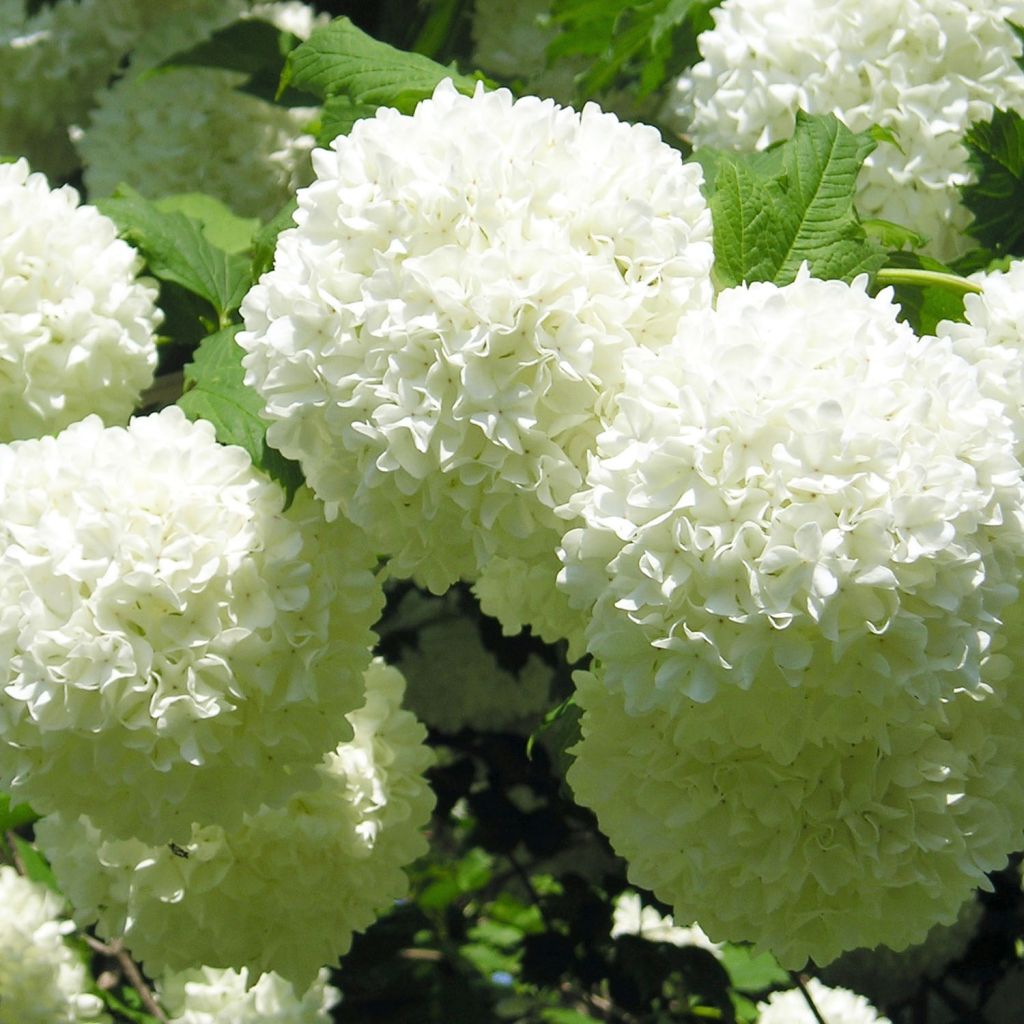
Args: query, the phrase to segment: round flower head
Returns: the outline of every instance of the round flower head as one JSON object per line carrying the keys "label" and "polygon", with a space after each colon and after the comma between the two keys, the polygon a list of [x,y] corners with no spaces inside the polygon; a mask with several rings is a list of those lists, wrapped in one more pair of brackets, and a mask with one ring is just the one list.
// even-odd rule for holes
{"label": "round flower head", "polygon": [[867,996],[876,1004],[883,1005],[907,1000],[931,980],[940,979],[951,963],[963,955],[975,934],[983,911],[981,903],[973,895],[964,904],[952,925],[935,925],[922,942],[896,953],[882,945],[874,949],[855,949],[845,953],[827,967],[822,976],[827,983],[850,988]]}
{"label": "round flower head", "polygon": [[0,864],[0,1024],[110,1024],[100,997],[85,992],[89,982],[84,964],[63,939],[74,928],[71,922],[58,919],[63,904],[59,896],[42,885],[21,877],[14,868]]}
{"label": "round flower head", "polygon": [[[881,1016],[865,997],[843,988],[829,988],[815,978],[809,978],[806,984],[806,989],[821,1017],[829,1024],[891,1024],[888,1018]],[[804,993],[798,988],[774,993],[766,1001],[758,1004],[759,1016],[756,1024],[817,1024],[818,1019],[811,1008]]]}
{"label": "round flower head", "polygon": [[375,559],[358,530],[345,523],[325,524],[312,497],[302,492],[286,513],[281,490],[255,470],[243,450],[216,444],[210,424],[189,422],[173,407],[120,428],[107,429],[93,416],[53,437],[0,447],[0,782],[40,812],[85,813],[114,836],[135,836],[157,843],[188,835],[192,821],[232,824],[262,802],[279,803],[315,778],[317,762],[348,730],[343,716],[362,700],[362,675],[383,595],[371,571]]}
{"label": "round flower head", "polygon": [[101,934],[121,936],[151,974],[204,964],[250,970],[252,976],[274,970],[301,990],[311,983],[322,965],[332,963],[350,948],[353,933],[364,929],[409,888],[404,867],[427,850],[422,831],[435,801],[422,773],[433,761],[422,726],[400,706],[405,683],[400,673],[376,660],[366,674],[367,704],[348,716],[355,737],[327,756],[319,768],[318,787],[296,795],[282,809],[262,809],[235,828],[195,827],[190,838],[173,848],[107,840],[84,819],[55,816],[37,823],[37,835],[81,921],[98,920]]}
{"label": "round flower head", "polygon": [[562,532],[552,509],[576,490],[608,396],[620,382],[623,351],[669,341],[680,311],[710,304],[711,226],[697,165],[685,165],[652,128],[626,125],[590,104],[581,114],[529,96],[517,101],[505,90],[464,97],[446,80],[408,117],[385,107],[313,156],[317,181],[300,194],[296,226],[279,237],[274,266],[243,302],[246,379],[265,400],[269,443],[300,462],[316,494],[370,530],[395,571],[439,592],[461,577],[472,578],[491,555],[504,553],[525,559],[549,555]]}
{"label": "round flower head", "polygon": [[526,726],[529,731],[538,724],[541,714],[552,706],[553,667],[532,652],[517,673],[505,669],[483,643],[478,621],[459,606],[452,593],[440,599],[412,591],[401,601],[389,626],[393,630],[414,632],[414,643],[404,648],[395,662],[407,679],[406,705],[426,724],[449,734],[466,727],[479,730],[512,730]]}
{"label": "round flower head", "polygon": [[679,122],[695,144],[748,150],[764,148],[792,134],[798,108],[813,114],[833,113],[853,131],[866,131],[877,124],[895,136],[895,142],[883,142],[868,158],[859,180],[857,205],[862,216],[904,223],[931,239],[928,250],[940,258],[952,258],[967,247],[961,233],[971,217],[959,201],[958,188],[970,179],[962,136],[969,124],[990,118],[995,107],[1024,110],[1024,75],[1016,64],[1022,47],[1006,19],[1024,20],[1022,0],[831,0],[727,0],[712,12],[716,27],[699,36],[698,46],[704,59],[679,80]]}
{"label": "round flower head", "polygon": [[591,609],[587,646],[603,665],[607,686],[625,691],[629,714],[690,699],[707,702],[724,688],[755,689],[775,681],[877,704],[894,689],[923,701],[979,685],[979,666],[1001,612],[1017,595],[1024,493],[1012,429],[1000,402],[982,396],[973,368],[943,340],[916,338],[886,294],[869,298],[863,279],[853,285],[801,276],[784,289],[764,283],[722,292],[714,312],[683,317],[676,343],[657,352],[627,353],[626,384],[581,491],[568,506],[585,523],[565,536],[562,582],[574,605]]}
{"label": "round flower head", "polygon": [[142,261],[133,248],[118,238],[115,224],[92,206],[79,206],[79,195],[68,186],[51,191],[43,174],[30,174],[26,160],[0,166],[0,442],[52,433],[93,412],[109,423],[126,421],[143,390],[152,381],[156,362],[155,330],[163,318],[154,305],[156,289],[153,283],[136,277]]}
{"label": "round flower head", "polygon": [[1004,866],[1007,853],[1019,846],[1024,819],[1024,796],[1014,782],[1024,768],[1024,726],[1020,707],[995,695],[963,692],[926,706],[898,689],[877,705],[858,697],[792,687],[780,679],[748,693],[732,686],[706,705],[689,701],[672,714],[659,709],[627,715],[623,697],[591,673],[576,673],[583,734],[567,777],[579,802],[595,811],[602,831],[628,864],[629,879],[672,907],[675,919],[698,920],[715,941],[751,941],[773,953],[786,968],[800,969],[809,958],[823,966],[846,949],[883,943],[896,950],[922,940],[935,922],[951,923],[974,888],[988,884],[984,873]]}
{"label": "round flower head", "polygon": [[342,993],[328,984],[329,972],[323,968],[313,983],[300,997],[290,983],[273,973],[265,973],[250,985],[249,972],[204,967],[166,975],[157,985],[157,995],[172,1024],[328,1024],[333,1020],[329,1010],[340,1002]]}

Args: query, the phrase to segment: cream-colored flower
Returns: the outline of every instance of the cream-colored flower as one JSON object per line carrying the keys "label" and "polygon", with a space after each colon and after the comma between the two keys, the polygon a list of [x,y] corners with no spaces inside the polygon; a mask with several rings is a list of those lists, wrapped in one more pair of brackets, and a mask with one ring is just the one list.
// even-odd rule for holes
{"label": "cream-colored flower", "polygon": [[68,186],[51,191],[44,175],[30,172],[25,159],[0,167],[0,442],[55,432],[93,412],[110,424],[126,421],[143,390],[152,380],[157,358],[155,332],[163,317],[154,304],[157,294],[155,283],[137,276],[143,262],[135,250],[117,237],[116,225],[92,206],[80,205],[78,194]]}
{"label": "cream-colored flower", "polygon": [[313,984],[300,995],[290,983],[273,973],[263,974],[251,985],[248,972],[204,967],[165,975],[157,984],[157,995],[172,1024],[328,1024],[333,1019],[329,1011],[341,1001],[341,992],[328,984],[329,971],[322,969]]}
{"label": "cream-colored flower", "polygon": [[359,531],[342,521],[326,525],[312,496],[303,491],[286,512],[282,490],[255,470],[243,449],[218,445],[209,422],[188,423],[177,408],[109,429],[92,416],[57,436],[0,446],[0,784],[42,813],[87,814],[110,834],[158,843],[188,837],[193,821],[233,824],[262,803],[278,804],[316,778],[317,763],[350,729],[343,717],[363,700],[362,676],[384,595],[371,571],[376,559]]}
{"label": "cream-colored flower", "polygon": [[625,356],[626,384],[589,468],[586,487],[567,506],[584,523],[564,536],[562,584],[573,606],[590,611],[587,645],[600,661],[607,686],[624,690],[630,714],[691,699],[705,702],[727,687],[752,692],[775,682],[878,704],[893,690],[903,690],[924,702],[980,685],[981,666],[1002,613],[1016,597],[1024,548],[1024,485],[1014,429],[1002,403],[985,395],[978,374],[947,339],[917,339],[886,295],[869,297],[863,279],[853,285],[802,276],[784,288],[762,283],[723,292],[715,311],[683,317],[675,343],[654,353],[637,350]]}
{"label": "cream-colored flower", "polygon": [[84,818],[55,816],[37,823],[37,835],[81,921],[97,921],[101,934],[121,936],[151,974],[205,965],[248,969],[252,977],[273,970],[301,990],[313,982],[321,965],[333,963],[350,948],[353,933],[364,929],[409,888],[405,867],[428,848],[423,833],[435,800],[422,774],[434,758],[424,743],[425,729],[400,706],[405,683],[400,673],[377,660],[366,673],[366,705],[347,716],[354,735],[321,762],[316,788],[296,794],[282,809],[262,809],[231,829],[198,826],[176,847],[107,840]]}
{"label": "cream-colored flower", "polygon": [[370,530],[394,571],[439,593],[460,577],[472,579],[491,556],[549,557],[562,531],[553,509],[577,490],[609,396],[621,382],[624,350],[668,342],[680,312],[710,303],[710,215],[699,188],[702,173],[661,142],[655,129],[626,125],[591,104],[581,114],[529,96],[516,102],[505,90],[464,97],[446,79],[411,117],[384,108],[313,157],[317,180],[300,194],[295,227],[279,236],[275,265],[244,301],[247,382],[265,399],[269,443],[300,462],[317,496]]}
{"label": "cream-colored flower", "polygon": [[85,965],[64,940],[73,929],[72,922],[60,919],[62,899],[43,885],[24,879],[10,866],[0,864],[0,1024],[110,1024],[100,997],[86,991],[90,984]]}
{"label": "cream-colored flower", "polygon": [[678,81],[678,115],[680,126],[698,146],[758,150],[790,136],[798,108],[813,114],[833,113],[853,131],[864,131],[878,125],[895,136],[895,142],[882,142],[868,158],[858,184],[857,206],[862,216],[903,223],[931,239],[927,251],[948,260],[968,247],[961,233],[971,217],[959,199],[959,187],[971,179],[962,137],[969,124],[990,118],[995,107],[1024,110],[1024,74],[1016,64],[1022,48],[1007,20],[1024,21],[1024,4],[1019,0],[727,0],[711,13],[716,25],[697,40],[703,59]]}

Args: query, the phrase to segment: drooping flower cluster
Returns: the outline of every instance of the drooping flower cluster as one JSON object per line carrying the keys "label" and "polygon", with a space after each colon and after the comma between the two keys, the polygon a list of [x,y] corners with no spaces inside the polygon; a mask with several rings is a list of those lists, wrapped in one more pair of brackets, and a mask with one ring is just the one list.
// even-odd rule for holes
{"label": "drooping flower cluster", "polygon": [[917,943],[935,921],[951,922],[970,892],[1020,844],[1024,798],[1002,787],[1022,766],[1022,709],[1008,682],[1022,638],[1015,601],[1022,554],[1022,479],[1011,422],[1001,402],[983,396],[977,372],[945,339],[917,339],[884,296],[802,275],[785,289],[761,284],[722,293],[713,313],[682,318],[677,341],[656,353],[630,353],[617,415],[600,438],[586,484],[570,508],[585,524],[565,535],[563,586],[593,616],[586,636],[596,667],[577,678],[583,737],[568,779],[629,866],[631,879],[719,938],[754,941],[792,967],[827,962],[849,947]]}
{"label": "drooping flower cluster", "polygon": [[203,967],[167,975],[157,984],[157,995],[172,1024],[330,1024],[330,1010],[341,1001],[341,992],[328,984],[329,971],[322,969],[314,983],[299,996],[291,984],[272,972],[264,974],[250,987],[248,972]]}
{"label": "drooping flower cluster", "polygon": [[110,1024],[100,998],[87,992],[88,982],[84,963],[64,941],[73,928],[72,922],[60,919],[62,900],[43,885],[22,878],[12,866],[0,865],[0,1024]]}
{"label": "drooping flower cluster", "polygon": [[41,812],[85,813],[113,836],[134,836],[156,843],[189,836],[192,821],[232,824],[262,802],[278,804],[314,777],[320,757],[346,736],[343,716],[362,700],[362,677],[383,595],[371,571],[376,559],[361,534],[347,523],[326,524],[307,492],[283,513],[283,491],[256,472],[242,449],[217,445],[211,424],[189,422],[174,408],[118,428],[106,428],[93,416],[52,437],[0,446],[0,784]]}
{"label": "drooping flower cluster", "polygon": [[[880,1015],[865,997],[847,989],[827,987],[815,978],[810,978],[806,984],[806,989],[821,1017],[830,1024],[891,1024],[888,1018]],[[766,1002],[758,1004],[759,1016],[756,1024],[817,1024],[818,1019],[802,991],[797,988],[782,992],[773,993]]]}
{"label": "drooping flower cluster", "polygon": [[[75,143],[85,166],[85,182],[92,196],[108,195],[122,182],[151,197],[199,190],[219,198],[240,214],[269,219],[310,176],[309,155],[314,138],[303,130],[317,112],[311,107],[282,107],[240,90],[248,78],[245,73],[221,68],[182,66],[146,70],[146,65],[171,54],[151,54],[148,39],[167,49],[162,32],[145,34],[128,75],[100,95],[88,126]],[[307,36],[314,26],[312,10],[304,5],[267,5],[248,12],[289,30],[301,29]]]}
{"label": "drooping flower cluster", "polygon": [[376,660],[366,672],[366,705],[347,716],[355,735],[320,763],[316,787],[297,794],[281,809],[263,808],[232,829],[194,826],[191,836],[172,846],[148,846],[136,840],[106,840],[85,817],[54,816],[37,823],[36,834],[81,921],[96,921],[102,935],[121,935],[150,973],[185,969],[197,963],[248,970],[253,977],[272,969],[302,990],[314,980],[320,967],[348,951],[354,933],[365,928],[409,887],[404,867],[427,849],[422,832],[435,801],[422,775],[434,758],[423,742],[426,730],[400,705],[405,684],[400,672]]}
{"label": "drooping flower cluster", "polygon": [[990,118],[995,107],[1024,110],[1024,74],[1016,63],[1023,49],[1007,20],[1024,21],[1022,0],[908,0],[898,3],[852,0],[727,0],[712,12],[716,26],[698,38],[702,60],[678,81],[678,114],[682,129],[699,145],[753,150],[790,137],[798,108],[813,114],[833,113],[853,131],[864,131],[878,125],[894,136],[869,156],[859,181],[857,205],[861,215],[903,223],[931,239],[927,251],[948,260],[966,248],[961,232],[971,217],[959,201],[958,188],[970,178],[962,135],[969,124]]}
{"label": "drooping flower cluster", "polygon": [[91,206],[79,205],[78,193],[68,187],[51,190],[43,174],[31,173],[25,160],[0,166],[0,441],[35,437],[58,430],[93,412],[109,423],[125,422],[144,388],[152,381],[156,360],[155,331],[161,321],[154,283],[137,277],[142,261],[134,249],[118,238],[114,223]]}
{"label": "drooping flower cluster", "polygon": [[579,487],[586,453],[600,428],[600,409],[621,381],[622,354],[629,348],[667,343],[681,310],[709,305],[710,219],[696,165],[685,166],[650,127],[628,126],[590,106],[580,113],[529,97],[514,102],[506,90],[461,97],[446,79],[411,117],[382,109],[313,157],[317,180],[300,194],[297,227],[280,235],[274,266],[243,303],[247,377],[266,402],[269,443],[300,463],[317,496],[372,532],[395,571],[440,592],[461,577],[472,579],[491,556],[504,552],[528,559],[552,551],[561,532],[553,510]]}

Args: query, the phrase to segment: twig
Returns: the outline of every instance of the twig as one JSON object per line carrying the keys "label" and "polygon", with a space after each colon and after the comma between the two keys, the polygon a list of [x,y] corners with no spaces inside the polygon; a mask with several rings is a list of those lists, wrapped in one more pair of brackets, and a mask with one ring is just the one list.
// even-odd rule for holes
{"label": "twig", "polygon": [[793,971],[789,971],[790,975],[796,986],[802,994],[817,1024],[829,1024],[822,1016],[801,976]]}
{"label": "twig", "polygon": [[9,849],[13,864],[19,874],[24,877],[28,877],[26,867],[21,857],[15,838],[15,833],[10,830],[5,833],[6,842]]}
{"label": "twig", "polygon": [[147,1012],[163,1024],[169,1024],[169,1019],[156,1001],[152,992],[137,965],[125,948],[121,939],[115,939],[108,943],[104,943],[92,936],[84,935],[85,940],[92,949],[100,954],[116,959],[124,975],[138,994]]}

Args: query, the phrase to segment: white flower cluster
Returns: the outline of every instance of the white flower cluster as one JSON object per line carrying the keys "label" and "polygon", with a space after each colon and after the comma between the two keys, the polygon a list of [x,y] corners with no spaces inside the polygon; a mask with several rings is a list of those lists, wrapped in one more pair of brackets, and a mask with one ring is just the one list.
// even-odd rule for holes
{"label": "white flower cluster", "polygon": [[664,942],[681,947],[686,946],[698,946],[720,958],[721,944],[712,942],[697,922],[688,928],[676,925],[672,916],[661,916],[653,906],[643,904],[640,893],[626,890],[616,899],[613,910],[613,926],[610,934],[612,938],[622,935],[636,935],[654,942]]}
{"label": "white flower cluster", "polygon": [[1022,554],[1022,473],[1011,423],[1001,403],[982,394],[978,371],[944,339],[916,339],[884,294],[801,276],[790,286],[755,285],[722,293],[714,312],[682,317],[677,341],[655,353],[628,353],[625,385],[572,510],[584,524],[565,536],[563,584],[575,604],[591,612],[587,639],[596,670],[577,676],[583,735],[569,779],[579,800],[596,811],[603,831],[630,865],[630,878],[718,937],[754,941],[791,967],[832,960],[847,947],[917,943],[935,921],[952,922],[968,894],[1020,843],[1024,798],[1000,789],[1023,765],[1021,709],[1006,688],[1023,637],[1015,606]]}
{"label": "white flower cluster", "polygon": [[859,181],[857,205],[861,215],[903,223],[930,238],[929,251],[940,258],[951,258],[966,248],[961,233],[971,217],[959,200],[958,187],[971,179],[961,135],[971,123],[990,118],[995,107],[1024,110],[1024,74],[1016,63],[1023,47],[1006,20],[1024,21],[1022,0],[860,0],[727,0],[712,12],[716,25],[697,40],[703,59],[679,80],[677,117],[694,144],[750,150],[763,148],[792,134],[798,108],[813,114],[833,113],[853,131],[864,131],[877,124],[895,136],[895,144],[883,141],[868,159]]}
{"label": "white flower cluster", "polygon": [[329,972],[323,968],[313,983],[300,997],[291,984],[272,972],[264,974],[250,987],[248,972],[204,967],[166,975],[157,984],[157,995],[172,1024],[328,1024],[332,1019],[329,1011],[341,1001],[341,992],[328,984]]}
{"label": "white flower cluster", "polygon": [[462,610],[452,594],[439,598],[412,591],[401,601],[388,625],[392,630],[415,629],[415,646],[404,649],[396,663],[407,679],[406,706],[424,722],[444,732],[454,733],[466,727],[479,730],[516,730],[526,724],[528,731],[537,725],[542,712],[550,708],[553,669],[534,653],[518,673],[506,671],[482,642],[476,621]]}
{"label": "white flower cluster", "polygon": [[26,160],[0,166],[0,441],[36,437],[59,429],[93,412],[109,423],[125,422],[144,388],[152,381],[156,362],[155,331],[163,317],[154,304],[157,292],[154,283],[137,277],[142,261],[134,249],[118,238],[115,224],[92,206],[80,206],[78,194],[69,187],[51,190],[43,174],[31,174]]}
{"label": "white flower cluster", "polygon": [[712,698],[723,685],[755,690],[769,680],[878,704],[897,689],[925,701],[980,685],[980,664],[1001,610],[1016,597],[1016,564],[1024,549],[1024,489],[1011,426],[999,401],[983,396],[971,366],[945,340],[917,338],[885,296],[868,297],[863,279],[853,286],[801,276],[785,289],[762,283],[721,293],[715,311],[683,316],[676,343],[655,353],[635,351],[626,355],[626,382],[614,420],[602,435],[583,490],[570,505],[586,524],[565,535],[563,584],[575,605],[593,607],[586,637],[609,686],[625,690],[630,712]]}
{"label": "white flower cluster", "polygon": [[697,165],[685,166],[652,128],[626,125],[590,105],[581,114],[529,96],[516,102],[503,90],[464,97],[446,79],[411,117],[384,108],[313,157],[317,180],[300,194],[295,228],[280,235],[273,268],[243,303],[247,380],[265,400],[269,443],[300,462],[315,493],[372,532],[394,570],[439,593],[460,577],[472,579],[491,556],[504,553],[527,559],[552,551],[562,531],[553,510],[577,489],[609,395],[621,382],[622,353],[635,346],[667,343],[681,311],[710,304],[711,226]]}
{"label": "white flower cluster", "polygon": [[[862,996],[844,988],[829,988],[815,978],[810,978],[806,984],[806,988],[822,1018],[829,1024],[891,1024],[888,1018],[883,1016]],[[758,1004],[759,1016],[756,1024],[817,1024],[817,1019],[803,992],[798,989],[784,991],[773,993],[766,1002]]]}
{"label": "white flower cluster", "polygon": [[[170,54],[150,52],[149,40],[172,53],[183,47],[168,47],[162,31],[155,30],[144,35],[130,73],[99,96],[89,124],[76,141],[90,195],[108,195],[122,182],[151,197],[197,190],[212,194],[241,214],[269,219],[312,174],[309,158],[314,139],[304,129],[317,113],[312,107],[281,107],[239,90],[247,78],[246,73],[211,67],[174,67],[143,69]],[[312,10],[301,5],[264,5],[249,14],[280,23],[280,28],[313,30]]]}
{"label": "white flower cluster", "polygon": [[242,449],[217,445],[210,423],[188,421],[173,407],[120,428],[106,428],[93,416],[52,437],[0,446],[0,784],[42,813],[87,814],[108,833],[160,842],[188,836],[192,821],[232,824],[262,802],[278,804],[314,777],[318,760],[346,734],[343,716],[362,701],[362,677],[384,595],[371,571],[376,559],[361,534],[347,523],[326,524],[308,492],[282,513],[283,492],[254,469]]}
{"label": "white flower cluster", "polygon": [[775,680],[752,695],[732,686],[705,704],[691,703],[672,715],[659,710],[639,715],[626,713],[624,699],[591,673],[577,673],[577,700],[583,709],[582,734],[568,778],[578,801],[593,809],[617,853],[629,862],[629,879],[673,906],[676,919],[698,920],[714,940],[751,941],[773,953],[785,967],[800,969],[809,957],[824,965],[852,946],[888,945],[896,950],[922,940],[934,922],[952,923],[967,896],[1019,846],[1024,798],[1010,781],[1024,771],[1020,708],[993,695],[981,701],[965,692],[925,707],[905,692],[876,706],[856,696],[840,697]]}
{"label": "white flower cluster", "polygon": [[347,716],[355,736],[324,759],[318,770],[318,786],[297,794],[281,809],[263,808],[236,827],[195,826],[190,837],[172,846],[148,846],[136,840],[108,841],[84,817],[52,816],[37,823],[36,834],[81,922],[97,921],[100,934],[121,936],[151,974],[185,969],[197,963],[248,970],[253,978],[271,969],[302,990],[312,982],[321,966],[333,962],[350,948],[353,933],[369,926],[379,913],[408,890],[405,866],[427,850],[422,830],[435,802],[422,774],[434,758],[423,742],[426,730],[400,706],[405,683],[400,673],[377,660],[366,672],[366,705]]}
{"label": "white flower cluster", "polygon": [[983,272],[972,275],[969,280],[982,288],[981,294],[968,294],[964,300],[966,323],[942,321],[936,329],[938,335],[951,337],[956,351],[978,367],[981,388],[986,395],[1003,402],[1014,425],[1020,449],[1024,449],[1024,261],[1014,261],[1006,271]]}
{"label": "white flower cluster", "polygon": [[0,1024],[110,1024],[100,998],[86,991],[88,984],[85,965],[63,939],[73,930],[73,923],[59,919],[62,906],[61,898],[42,885],[21,877],[14,868],[0,864]]}

